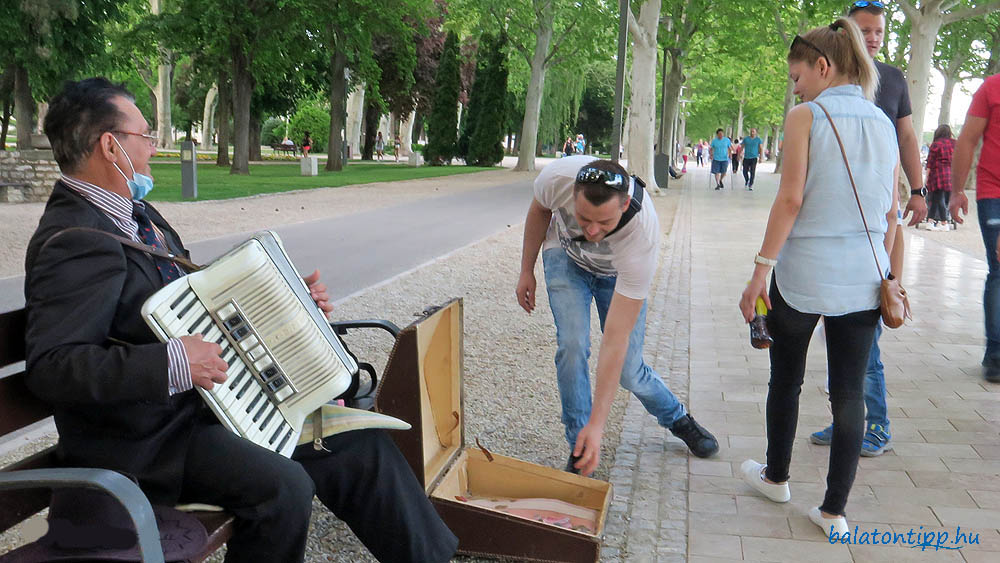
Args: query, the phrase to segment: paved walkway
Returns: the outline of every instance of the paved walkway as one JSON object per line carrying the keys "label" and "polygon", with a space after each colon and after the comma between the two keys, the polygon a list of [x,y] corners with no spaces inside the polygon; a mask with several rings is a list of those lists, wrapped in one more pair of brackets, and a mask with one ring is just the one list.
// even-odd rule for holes
{"label": "paved walkway", "polygon": [[[754,192],[745,191],[738,177],[736,189],[712,190],[705,169],[697,169],[670,188],[684,190],[673,232],[667,241],[647,327],[647,361],[668,378],[675,393],[688,399],[693,415],[718,436],[722,450],[708,461],[687,456],[683,444],[659,427],[632,397],[611,475],[616,491],[607,526],[603,561],[684,561],[742,560],[765,561],[1000,561],[1000,385],[984,383],[978,368],[983,351],[982,291],[986,262],[909,231],[903,284],[909,291],[915,319],[899,330],[885,330],[881,340],[894,449],[878,458],[862,458],[847,510],[850,524],[869,541],[876,528],[881,543],[887,530],[898,534],[949,533],[924,549],[895,545],[834,545],[805,517],[807,509],[822,502],[829,449],[808,443],[808,434],[825,426],[832,417],[824,390],[826,350],[817,343],[811,348],[791,469],[792,501],[781,506],[759,496],[738,478],[739,464],[748,457],[763,461],[766,446],[764,412],[769,366],[767,353],[750,348],[748,330],[737,309],[737,300],[752,269],[752,257],[759,248],[778,178],[762,165]],[[970,540],[955,539],[958,527]]]}

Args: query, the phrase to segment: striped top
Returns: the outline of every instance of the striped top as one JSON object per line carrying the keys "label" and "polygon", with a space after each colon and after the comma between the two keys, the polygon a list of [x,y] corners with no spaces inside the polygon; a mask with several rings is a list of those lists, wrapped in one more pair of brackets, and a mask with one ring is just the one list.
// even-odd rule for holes
{"label": "striped top", "polygon": [[[108,216],[123,233],[134,241],[142,243],[138,233],[138,224],[133,218],[133,209],[135,205],[145,207],[143,202],[127,199],[115,193],[87,182],[62,174],[61,181]],[[178,338],[171,338],[167,343],[169,395],[189,390],[193,387],[188,358],[183,344]],[[166,247],[161,233],[156,232],[157,239]]]}

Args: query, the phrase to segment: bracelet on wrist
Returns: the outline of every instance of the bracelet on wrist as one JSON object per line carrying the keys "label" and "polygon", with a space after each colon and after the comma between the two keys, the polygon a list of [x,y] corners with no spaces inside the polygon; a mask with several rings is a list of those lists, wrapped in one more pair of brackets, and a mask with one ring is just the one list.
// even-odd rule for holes
{"label": "bracelet on wrist", "polygon": [[777,263],[777,259],[770,259],[763,256],[759,254],[757,254],[754,259],[754,263],[772,267],[774,267]]}

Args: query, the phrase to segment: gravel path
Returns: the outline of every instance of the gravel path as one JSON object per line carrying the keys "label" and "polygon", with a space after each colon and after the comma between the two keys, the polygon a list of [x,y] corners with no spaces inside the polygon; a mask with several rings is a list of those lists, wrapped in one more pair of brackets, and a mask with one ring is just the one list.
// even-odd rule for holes
{"label": "gravel path", "polygon": [[[340,319],[383,317],[405,327],[420,311],[454,297],[464,297],[465,325],[465,403],[467,440],[471,443],[477,438],[492,451],[544,465],[562,468],[568,451],[559,419],[559,403],[554,374],[555,332],[539,265],[535,268],[540,288],[536,312],[529,316],[518,307],[512,295],[519,269],[523,225],[513,225],[510,229],[451,254],[413,272],[339,303],[333,316]],[[318,206],[344,214],[374,207],[370,199],[383,198],[391,204],[418,193],[431,194],[510,183],[532,177],[504,171],[483,173],[457,178],[321,190],[225,202],[219,204],[272,208],[271,200],[281,198],[276,207],[308,213]],[[306,561],[374,561],[346,526],[319,503],[315,504]],[[383,333],[375,331],[348,335],[349,346],[363,359],[375,360],[380,374],[392,344]],[[626,393],[620,390],[612,410],[604,440],[604,457],[595,477],[608,480],[612,456],[620,440]],[[173,218],[205,203],[159,205],[183,233],[204,231],[214,228],[187,217],[182,221],[193,221],[190,226]],[[663,233],[670,232],[678,197],[676,190],[663,197],[651,198],[658,212]],[[0,536],[0,552],[21,542],[18,528]],[[592,320],[593,349],[597,350],[600,330],[595,311]],[[361,189],[366,201],[351,208],[350,197],[357,199]],[[248,219],[246,230],[260,226],[259,219]],[[664,313],[650,308],[650,319]],[[208,561],[222,561],[221,553]],[[22,450],[9,457],[24,455]]]}

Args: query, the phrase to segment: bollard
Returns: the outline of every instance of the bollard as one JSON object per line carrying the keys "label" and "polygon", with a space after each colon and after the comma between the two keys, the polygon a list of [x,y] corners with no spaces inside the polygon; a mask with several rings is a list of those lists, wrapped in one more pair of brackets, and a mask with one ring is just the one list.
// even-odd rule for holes
{"label": "bollard", "polygon": [[196,169],[197,155],[197,151],[193,142],[184,140],[181,144],[181,149],[180,153],[181,157],[182,191],[182,198],[187,199],[197,199],[197,174]]}
{"label": "bollard", "polygon": [[318,157],[310,155],[300,158],[300,171],[302,176],[318,176]]}

